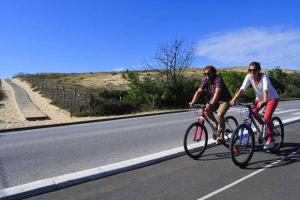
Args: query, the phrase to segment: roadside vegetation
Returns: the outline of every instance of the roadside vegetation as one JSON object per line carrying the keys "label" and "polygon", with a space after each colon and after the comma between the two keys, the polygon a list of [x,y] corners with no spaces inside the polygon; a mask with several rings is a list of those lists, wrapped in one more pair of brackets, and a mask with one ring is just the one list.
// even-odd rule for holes
{"label": "roadside vegetation", "polygon": [[[185,47],[181,40],[176,40],[172,43],[162,45],[153,59],[146,65],[146,69],[142,71],[130,71],[97,73],[75,74],[53,74],[49,73],[39,74],[28,74],[20,73],[15,76],[30,83],[34,89],[39,91],[45,96],[51,99],[55,105],[57,105],[64,109],[69,109],[74,116],[89,116],[116,115],[155,110],[186,108],[194,93],[203,78],[203,69],[197,68],[191,68],[193,48],[189,47]],[[296,98],[300,97],[300,71],[284,70],[278,67],[274,69],[263,71],[269,74],[271,81],[282,99]],[[229,68],[218,69],[220,76],[222,76],[232,95],[238,90],[242,83],[247,72],[247,67],[233,67]],[[241,101],[248,102],[254,100],[254,91],[250,88],[241,99]],[[206,99],[204,94],[199,103],[204,103]]]}
{"label": "roadside vegetation", "polygon": [[[73,91],[69,95],[70,103],[58,100],[54,92],[50,95],[45,95],[45,89],[41,89],[41,83],[34,84],[33,79],[46,81],[50,81],[49,85],[55,90],[56,85],[63,86],[68,89],[78,88],[78,98],[75,103],[82,103],[73,113],[76,116],[90,116],[113,115],[125,114],[145,111],[149,111],[165,109],[171,109],[186,108],[189,101],[203,78],[203,69],[196,69],[192,68],[194,74],[184,73],[176,78],[176,86],[170,84],[164,76],[158,74],[149,76],[144,75],[148,73],[155,74],[154,71],[130,71],[120,72],[121,78],[120,82],[127,85],[120,88],[116,85],[103,86],[98,88],[93,88],[82,85],[71,85],[63,81],[54,74],[47,74],[47,79],[45,79],[45,74],[26,75],[18,76],[20,78],[31,83],[34,90],[39,91],[43,95],[51,99],[53,103],[64,109],[71,110],[73,105]],[[300,71],[287,71],[277,68],[267,71],[281,99],[300,98]],[[246,69],[238,68],[236,71],[223,69],[219,71],[219,75],[222,76],[231,93],[234,94],[241,85],[243,80],[246,75]],[[245,102],[253,100],[254,96],[254,92],[251,87],[240,100]],[[204,103],[206,100],[204,94],[198,103]],[[86,99],[86,104],[79,101],[79,96]],[[0,91],[0,99],[4,98],[4,94]],[[64,78],[68,77],[68,74],[64,74]],[[64,93],[67,97],[67,92]],[[84,96],[85,93],[89,95]]]}

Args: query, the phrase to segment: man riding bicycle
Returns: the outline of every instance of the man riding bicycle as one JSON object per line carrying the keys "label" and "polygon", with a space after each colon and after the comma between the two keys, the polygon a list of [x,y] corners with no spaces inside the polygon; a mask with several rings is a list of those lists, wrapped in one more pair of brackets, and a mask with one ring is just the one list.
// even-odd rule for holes
{"label": "man riding bicycle", "polygon": [[[229,102],[232,98],[230,93],[225,83],[221,77],[217,75],[216,67],[209,65],[204,68],[204,73],[205,77],[198,89],[195,93],[192,100],[189,104],[190,108],[196,102],[203,91],[207,91],[210,99],[206,104],[205,113],[206,116],[213,121],[214,130],[218,128],[218,122],[219,120],[220,126],[218,137],[216,140],[217,145],[224,142],[225,123],[225,119],[224,117],[226,113],[230,106]],[[218,120],[215,117],[212,112],[217,112]]]}

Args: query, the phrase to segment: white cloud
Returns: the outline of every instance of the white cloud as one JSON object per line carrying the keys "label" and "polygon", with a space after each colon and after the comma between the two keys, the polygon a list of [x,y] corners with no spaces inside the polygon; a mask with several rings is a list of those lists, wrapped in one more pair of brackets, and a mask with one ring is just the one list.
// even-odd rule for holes
{"label": "white cloud", "polygon": [[198,43],[196,49],[196,56],[205,57],[213,60],[224,65],[236,66],[239,65],[247,65],[252,61],[260,61],[264,66],[268,66],[272,67],[276,66],[296,68],[300,68],[300,30],[285,30],[282,28],[255,28],[251,27],[229,32],[212,34]]}
{"label": "white cloud", "polygon": [[124,67],[118,67],[116,68],[115,68],[111,71],[115,72],[126,71],[126,68]]}

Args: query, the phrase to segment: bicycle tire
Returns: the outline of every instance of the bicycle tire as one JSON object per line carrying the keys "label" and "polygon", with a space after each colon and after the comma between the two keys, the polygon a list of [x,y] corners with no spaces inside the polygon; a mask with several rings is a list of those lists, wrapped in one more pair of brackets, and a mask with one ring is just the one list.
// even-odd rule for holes
{"label": "bicycle tire", "polygon": [[273,132],[273,139],[275,140],[274,142],[274,146],[270,151],[273,153],[277,153],[280,149],[283,143],[284,139],[284,127],[282,122],[280,118],[278,117],[274,117],[272,118]]}
{"label": "bicycle tire", "polygon": [[[194,122],[188,127],[184,136],[183,145],[184,145],[184,149],[187,155],[192,158],[194,159],[198,159],[204,152],[207,146],[208,138],[207,130],[206,127],[198,122]],[[201,129],[202,131],[202,135],[201,140],[199,140]],[[196,135],[195,137],[195,133],[196,131]],[[196,140],[195,138],[196,136]]]}
{"label": "bicycle tire", "polygon": [[254,152],[255,143],[255,139],[253,131],[251,127],[250,128],[248,124],[240,124],[236,129],[233,134],[231,138],[230,147],[229,146],[231,160],[232,160],[235,165],[241,167],[239,168],[243,168],[248,164],[252,157]]}
{"label": "bicycle tire", "polygon": [[225,141],[226,142],[222,143],[225,147],[229,148],[230,143],[230,139],[231,137],[238,125],[238,122],[236,118],[232,116],[226,116],[225,119],[225,130],[224,137]]}

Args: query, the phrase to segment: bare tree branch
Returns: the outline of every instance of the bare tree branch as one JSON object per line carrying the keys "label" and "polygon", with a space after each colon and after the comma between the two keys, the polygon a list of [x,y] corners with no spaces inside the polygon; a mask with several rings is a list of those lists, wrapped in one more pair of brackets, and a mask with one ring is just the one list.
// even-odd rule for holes
{"label": "bare tree branch", "polygon": [[173,43],[170,45],[166,43],[167,44],[162,44],[159,49],[154,58],[154,64],[148,64],[147,63],[146,68],[151,70],[156,71],[162,75],[166,78],[167,83],[176,87],[177,80],[191,64],[193,56],[193,49],[192,47],[184,48],[182,40],[175,39]]}

